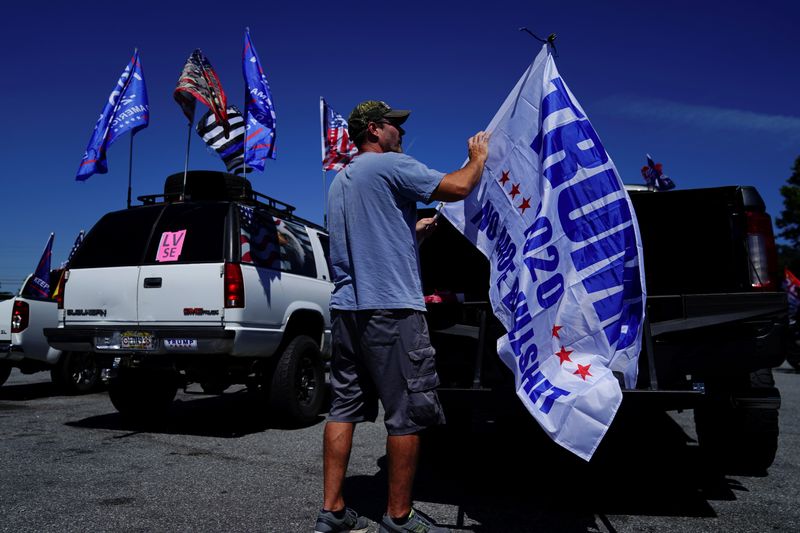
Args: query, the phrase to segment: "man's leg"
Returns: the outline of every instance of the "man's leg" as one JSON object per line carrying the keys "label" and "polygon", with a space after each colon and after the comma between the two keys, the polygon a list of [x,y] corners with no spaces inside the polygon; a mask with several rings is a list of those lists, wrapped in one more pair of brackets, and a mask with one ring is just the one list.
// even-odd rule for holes
{"label": "man's leg", "polygon": [[325,426],[323,442],[324,482],[324,496],[323,509],[335,512],[344,509],[345,505],[343,494],[343,484],[350,456],[355,423],[328,421]]}
{"label": "man's leg", "polygon": [[402,518],[408,515],[411,510],[412,498],[412,489],[418,460],[420,439],[418,434],[387,436],[388,476],[388,497],[387,514],[393,518]]}

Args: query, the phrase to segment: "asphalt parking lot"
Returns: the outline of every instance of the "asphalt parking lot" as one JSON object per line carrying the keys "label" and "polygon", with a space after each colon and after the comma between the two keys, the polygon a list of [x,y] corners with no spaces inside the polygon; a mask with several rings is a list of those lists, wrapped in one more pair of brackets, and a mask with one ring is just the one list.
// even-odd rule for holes
{"label": "asphalt parking lot", "polygon": [[[180,393],[168,419],[160,424],[135,427],[126,423],[114,410],[105,393],[71,397],[58,394],[46,373],[23,376],[15,370],[0,392],[0,531],[249,531],[294,532],[311,531],[321,499],[321,420],[307,428],[275,428],[257,395],[234,388],[221,397]],[[415,490],[419,508],[457,531],[492,532],[569,531],[635,532],[646,531],[800,531],[799,489],[800,469],[800,375],[785,365],[774,373],[783,396],[780,445],[776,461],[766,476],[733,476],[717,473],[695,443],[691,412],[665,414],[651,411],[623,410],[591,463],[587,464],[550,443],[525,419],[511,425],[480,423],[427,436]],[[378,423],[358,428],[346,487],[348,503],[375,523],[383,512],[385,485],[384,428]]]}

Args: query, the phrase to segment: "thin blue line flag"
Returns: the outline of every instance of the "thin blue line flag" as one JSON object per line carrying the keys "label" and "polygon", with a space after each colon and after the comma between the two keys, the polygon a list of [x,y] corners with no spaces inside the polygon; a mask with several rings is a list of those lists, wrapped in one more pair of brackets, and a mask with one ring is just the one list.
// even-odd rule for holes
{"label": "thin blue line flag", "polygon": [[276,115],[267,78],[261,66],[259,58],[250,38],[249,29],[245,32],[243,56],[243,73],[246,86],[246,98],[245,115],[246,127],[245,144],[246,156],[245,161],[247,165],[260,171],[264,170],[266,158],[276,159],[275,143],[276,139]]}
{"label": "thin blue line flag", "polygon": [[21,291],[20,296],[39,299],[50,297],[50,276],[52,249],[54,234],[51,233],[33,276],[30,277]]}
{"label": "thin blue line flag", "polygon": [[106,153],[110,145],[120,136],[130,130],[132,135],[137,131],[147,126],[149,122],[149,105],[138,50],[136,50],[111,93],[96,124],[76,176],[76,180],[84,181],[94,174],[99,173],[103,174],[108,172]]}

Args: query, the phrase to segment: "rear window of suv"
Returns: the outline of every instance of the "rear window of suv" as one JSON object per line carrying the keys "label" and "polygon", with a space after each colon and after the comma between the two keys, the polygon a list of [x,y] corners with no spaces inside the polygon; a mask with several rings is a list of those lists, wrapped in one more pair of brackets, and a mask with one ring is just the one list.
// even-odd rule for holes
{"label": "rear window of suv", "polygon": [[[224,262],[225,221],[229,208],[229,203],[179,203],[167,205],[162,215],[158,220],[145,254],[143,264],[176,264],[214,262]],[[179,252],[168,260],[157,261],[165,248],[175,248]]]}
{"label": "rear window of suv", "polygon": [[70,263],[70,268],[97,268],[139,265],[143,255],[143,251],[151,234],[153,226],[164,206],[158,206],[150,206],[109,213],[102,217],[86,235],[83,242],[76,252]]}
{"label": "rear window of suv", "polygon": [[[70,268],[98,268],[128,266],[137,266],[143,264],[179,264],[224,261],[225,222],[229,204],[222,202],[200,203],[174,204],[141,207],[110,213],[101,218],[87,235],[70,263]],[[173,261],[161,263],[155,260],[166,238],[178,250]]]}

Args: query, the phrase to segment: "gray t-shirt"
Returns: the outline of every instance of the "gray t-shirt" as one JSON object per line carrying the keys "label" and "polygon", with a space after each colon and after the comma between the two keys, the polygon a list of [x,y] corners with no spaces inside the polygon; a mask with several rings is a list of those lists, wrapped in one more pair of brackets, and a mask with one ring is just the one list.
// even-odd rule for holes
{"label": "gray t-shirt", "polygon": [[414,309],[424,311],[415,227],[417,202],[429,203],[431,195],[438,186],[444,174],[429,168],[407,155],[395,153],[378,153],[366,152],[357,156],[350,164],[337,174],[331,186],[328,203],[331,263],[333,271],[334,288],[330,305],[332,309],[353,310],[378,309]]}

